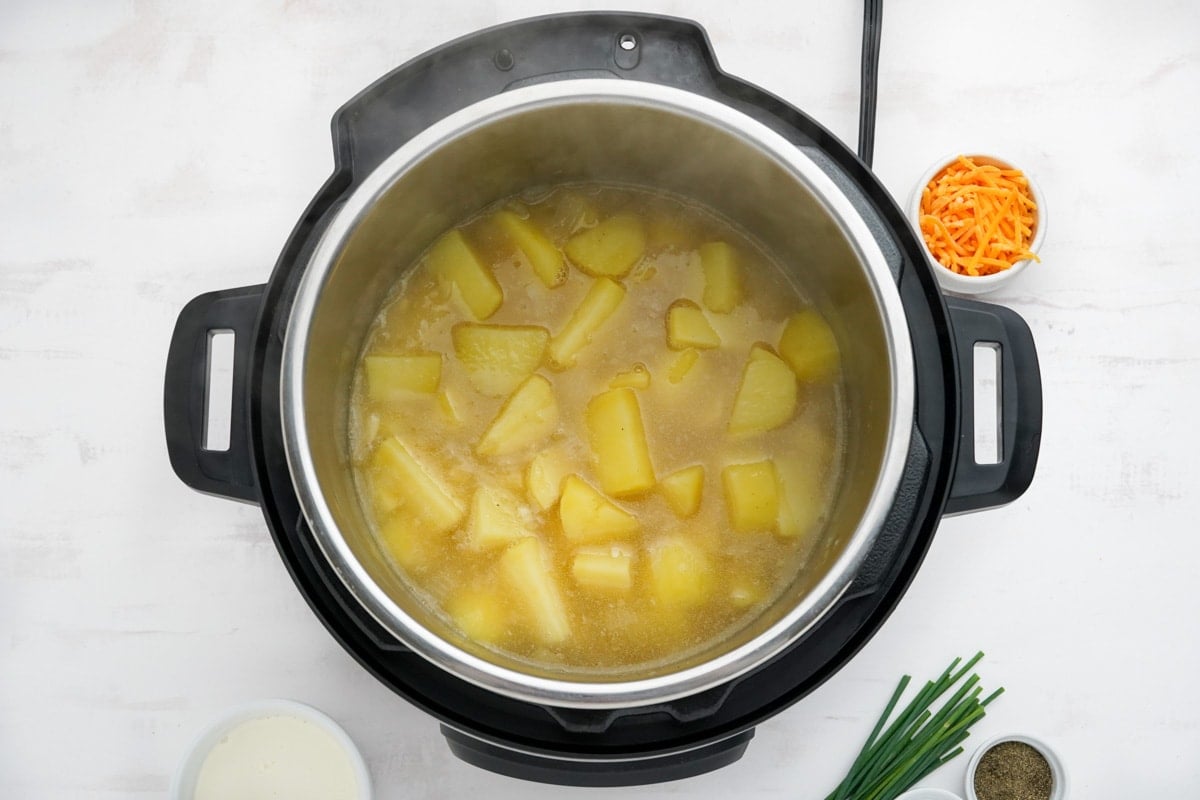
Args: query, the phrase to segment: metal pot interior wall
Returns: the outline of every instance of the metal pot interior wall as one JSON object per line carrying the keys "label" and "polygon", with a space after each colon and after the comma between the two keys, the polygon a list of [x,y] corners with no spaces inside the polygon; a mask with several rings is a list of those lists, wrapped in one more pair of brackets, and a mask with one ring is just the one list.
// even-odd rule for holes
{"label": "metal pot interior wall", "polygon": [[[731,128],[642,102],[597,101],[584,97],[531,107],[483,121],[453,140],[440,142],[394,178],[355,222],[328,273],[310,322],[303,386],[308,441],[320,488],[341,534],[372,579],[408,613],[435,634],[470,652],[515,670],[564,678],[564,674],[481,650],[420,604],[375,544],[354,489],[346,433],[350,380],[367,332],[387,291],[438,235],[494,201],[532,187],[584,181],[620,183],[673,193],[705,204],[752,234],[786,269],[798,288],[831,322],[842,350],[849,421],[844,475],[824,539],[809,570],[798,577],[775,606],[718,648],[727,651],[759,635],[804,597],[834,563],[856,531],[879,475],[890,429],[890,347],[870,278],[856,249],[827,205],[790,171]],[[709,660],[716,651],[710,648],[668,665],[622,671],[620,680],[638,679]],[[603,681],[613,676],[583,672],[569,675],[570,680]]]}

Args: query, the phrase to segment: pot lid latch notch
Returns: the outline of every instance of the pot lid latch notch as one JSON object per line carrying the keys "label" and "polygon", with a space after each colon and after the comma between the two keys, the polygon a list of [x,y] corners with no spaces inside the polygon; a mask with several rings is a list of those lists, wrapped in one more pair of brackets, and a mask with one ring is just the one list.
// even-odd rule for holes
{"label": "pot lid latch notch", "polygon": [[618,34],[615,39],[613,53],[614,61],[619,68],[626,70],[631,70],[637,67],[641,58],[641,49],[639,37],[633,31],[625,31]]}

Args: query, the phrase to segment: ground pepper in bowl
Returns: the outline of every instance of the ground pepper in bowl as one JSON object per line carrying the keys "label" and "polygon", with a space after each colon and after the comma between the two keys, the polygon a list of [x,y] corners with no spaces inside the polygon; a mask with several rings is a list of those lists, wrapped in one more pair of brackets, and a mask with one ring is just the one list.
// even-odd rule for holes
{"label": "ground pepper in bowl", "polygon": [[988,749],[979,761],[974,774],[974,790],[979,800],[1050,800],[1054,789],[1052,771],[1048,761],[1034,746],[1018,741],[1004,741]]}

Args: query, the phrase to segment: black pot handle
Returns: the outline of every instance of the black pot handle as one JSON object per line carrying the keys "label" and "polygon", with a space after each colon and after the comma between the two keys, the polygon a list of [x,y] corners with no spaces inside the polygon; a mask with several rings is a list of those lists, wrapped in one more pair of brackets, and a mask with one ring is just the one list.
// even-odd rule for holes
{"label": "black pot handle", "polygon": [[754,728],[747,729],[725,739],[682,752],[624,758],[586,758],[564,759],[501,747],[443,725],[441,729],[453,754],[460,759],[482,769],[515,778],[563,786],[600,787],[624,787],[679,780],[703,774],[731,764],[741,758],[754,735]]}
{"label": "black pot handle", "polygon": [[347,169],[356,184],[406,141],[437,121],[473,103],[517,87],[545,81],[578,78],[628,78],[694,89],[713,88],[720,73],[705,31],[699,24],[688,20],[647,14],[603,12],[576,12],[531,18],[501,25],[454,40],[413,59],[375,82],[337,111],[333,118],[334,154],[340,169]]}
{"label": "black pot handle", "polygon": [[[1031,484],[1039,454],[1042,423],[1042,391],[1040,370],[1034,341],[1029,327],[1019,315],[1006,307],[948,296],[946,301],[953,327],[959,368],[960,416],[959,446],[954,478],[945,511],[949,514],[969,512],[1003,505],[1017,499]],[[995,344],[999,349],[999,416],[1001,427],[999,463],[977,464],[974,454],[975,432],[974,407],[974,348],[981,343]]]}
{"label": "black pot handle", "polygon": [[[259,496],[253,472],[247,424],[249,407],[248,380],[254,333],[265,285],[257,285],[202,294],[189,302],[179,314],[168,351],[164,390],[164,420],[169,458],[175,473],[187,485],[201,492],[249,502],[258,502]],[[204,447],[209,375],[209,343],[212,333],[231,330],[235,338],[229,449],[209,450]]]}

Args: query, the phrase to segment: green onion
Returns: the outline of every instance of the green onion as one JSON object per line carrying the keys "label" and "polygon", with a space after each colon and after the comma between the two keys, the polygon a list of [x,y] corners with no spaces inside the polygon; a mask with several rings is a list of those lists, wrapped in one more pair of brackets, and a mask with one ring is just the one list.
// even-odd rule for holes
{"label": "green onion", "polygon": [[979,675],[972,674],[937,711],[932,710],[934,703],[959,682],[984,656],[980,652],[960,667],[961,659],[957,657],[935,681],[929,680],[889,726],[888,722],[911,680],[910,675],[903,676],[846,776],[824,800],[892,800],[940,767],[963,752],[962,743],[969,736],[969,728],[986,714],[984,709],[1004,691],[1002,687],[980,701]]}

